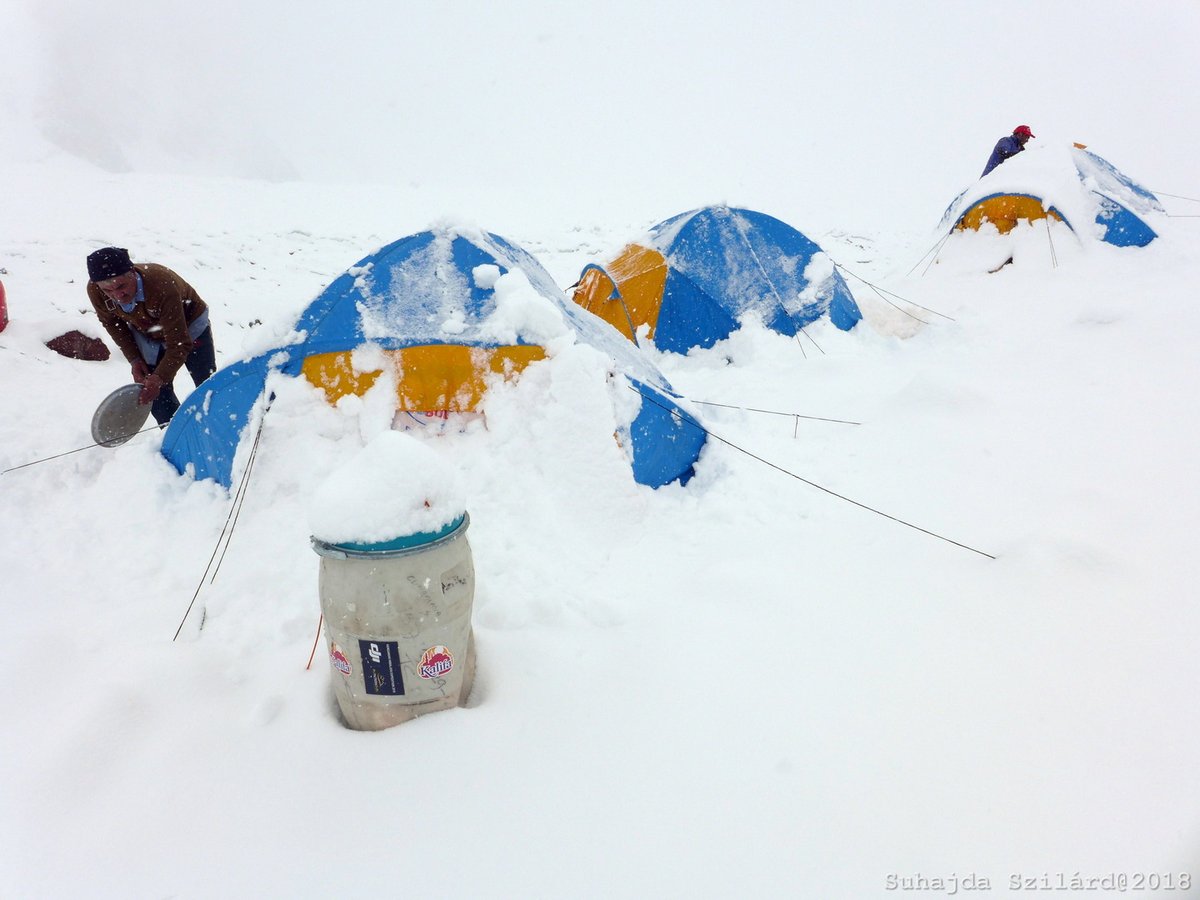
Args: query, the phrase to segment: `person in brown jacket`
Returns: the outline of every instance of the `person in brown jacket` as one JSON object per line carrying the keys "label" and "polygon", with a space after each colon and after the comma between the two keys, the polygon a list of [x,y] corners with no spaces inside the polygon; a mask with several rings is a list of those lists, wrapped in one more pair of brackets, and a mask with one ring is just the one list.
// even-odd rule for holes
{"label": "person in brown jacket", "polygon": [[186,281],[168,267],[151,263],[133,265],[126,249],[106,246],[87,256],[88,276],[87,293],[100,322],[131,366],[134,381],[142,386],[139,403],[152,403],[151,411],[160,426],[168,423],[181,404],[171,384],[179,369],[185,366],[197,387],[215,372],[215,348],[206,304]]}

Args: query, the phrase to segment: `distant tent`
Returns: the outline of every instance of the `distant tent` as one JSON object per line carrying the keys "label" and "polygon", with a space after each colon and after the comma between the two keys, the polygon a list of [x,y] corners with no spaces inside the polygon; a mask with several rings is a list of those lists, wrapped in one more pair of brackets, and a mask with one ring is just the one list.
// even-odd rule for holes
{"label": "distant tent", "polygon": [[1006,235],[1022,220],[1031,222],[1049,218],[1063,223],[1079,236],[1094,236],[1104,243],[1122,247],[1144,247],[1157,237],[1157,232],[1146,220],[1165,211],[1155,196],[1099,156],[1075,145],[1065,158],[1054,146],[1027,150],[1003,163],[952,202],[942,222],[952,230],[977,230],[987,222]]}
{"label": "distant tent", "polygon": [[230,487],[235,453],[273,369],[291,376],[304,375],[333,402],[346,395],[364,393],[383,371],[356,372],[350,360],[354,349],[370,343],[382,349],[394,368],[397,390],[397,411],[468,411],[476,409],[492,376],[511,377],[546,354],[536,335],[513,332],[513,324],[496,311],[499,278],[511,272],[521,272],[534,292],[557,307],[578,339],[611,354],[616,369],[641,396],[640,408],[618,435],[630,455],[635,480],[654,487],[689,477],[706,435],[679,406],[667,380],[637,350],[570,304],[541,266],[529,254],[494,234],[445,228],[405,237],[366,257],[329,285],[304,311],[294,329],[299,341],[219,370],[186,400],[165,433],[161,453],[180,471]]}
{"label": "distant tent", "polygon": [[819,246],[796,229],[770,216],[749,210],[719,206],[699,209],[673,217],[654,227],[643,242],[628,245],[608,266],[588,265],[583,271],[573,296],[574,302],[608,322],[635,343],[638,329],[645,325],[657,349],[683,353],[694,347],[708,348],[738,330],[746,314],[757,314],[768,328],[790,336],[827,313],[838,329],[850,330],[862,316],[845,282]]}

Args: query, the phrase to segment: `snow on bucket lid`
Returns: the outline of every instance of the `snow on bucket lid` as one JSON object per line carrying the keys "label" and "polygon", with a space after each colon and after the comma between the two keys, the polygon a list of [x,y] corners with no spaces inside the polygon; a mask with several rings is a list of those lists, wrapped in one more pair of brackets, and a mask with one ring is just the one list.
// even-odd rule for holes
{"label": "snow on bucket lid", "polygon": [[390,541],[370,543],[345,542],[334,544],[313,537],[311,541],[313,548],[318,555],[342,559],[350,557],[369,557],[373,558],[402,556],[419,550],[423,552],[435,544],[454,539],[464,532],[469,525],[469,517],[466,513],[445,527],[436,532],[423,532],[394,539]]}
{"label": "snow on bucket lid", "polygon": [[366,552],[385,552],[409,549],[448,537],[465,525],[465,505],[456,471],[419,439],[389,430],[376,437],[343,466],[332,473],[316,490],[308,513],[314,547]]}

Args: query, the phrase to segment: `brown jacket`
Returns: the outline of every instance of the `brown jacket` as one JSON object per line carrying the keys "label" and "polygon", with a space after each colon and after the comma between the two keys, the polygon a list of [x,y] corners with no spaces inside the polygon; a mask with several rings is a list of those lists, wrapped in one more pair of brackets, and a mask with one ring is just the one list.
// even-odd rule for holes
{"label": "brown jacket", "polygon": [[177,274],[165,266],[147,263],[133,267],[142,276],[144,303],[136,304],[132,312],[126,313],[113,301],[109,300],[94,282],[88,281],[87,292],[101,324],[131,365],[142,356],[130,329],[135,329],[151,340],[162,343],[164,349],[153,371],[167,384],[171,383],[192,349],[193,343],[186,326],[206,311],[206,305],[192,287]]}

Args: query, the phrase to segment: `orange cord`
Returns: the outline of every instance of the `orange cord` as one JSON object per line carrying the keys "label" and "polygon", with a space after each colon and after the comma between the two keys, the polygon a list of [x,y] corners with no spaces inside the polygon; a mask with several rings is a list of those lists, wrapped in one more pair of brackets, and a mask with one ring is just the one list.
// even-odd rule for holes
{"label": "orange cord", "polygon": [[323,623],[323,612],[319,619],[316,635],[308,663],[306,666],[306,671],[310,669],[313,661],[319,640]]}

